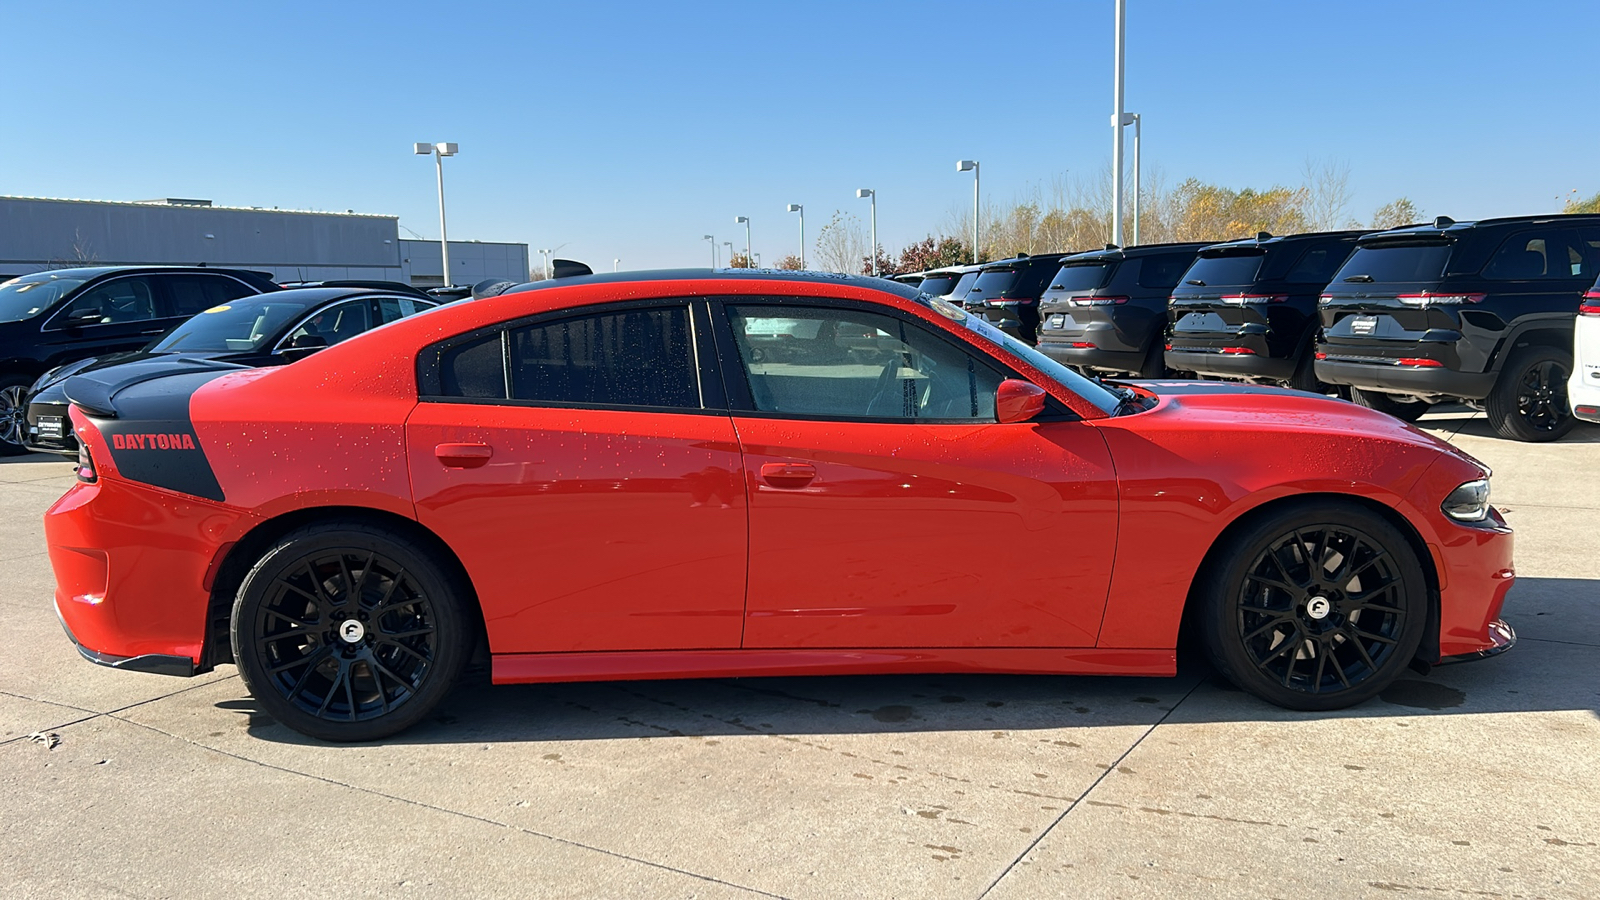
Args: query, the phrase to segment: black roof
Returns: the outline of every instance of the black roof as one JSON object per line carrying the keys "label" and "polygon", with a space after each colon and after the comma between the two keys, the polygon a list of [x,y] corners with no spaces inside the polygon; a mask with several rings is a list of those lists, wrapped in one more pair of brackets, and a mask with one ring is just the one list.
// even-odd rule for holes
{"label": "black roof", "polygon": [[1222,250],[1236,248],[1263,247],[1309,240],[1347,238],[1358,238],[1372,233],[1370,229],[1352,229],[1345,230],[1318,232],[1309,232],[1278,236],[1262,232],[1265,237],[1259,236],[1206,244],[1204,250]]}
{"label": "black roof", "polygon": [[1431,237],[1459,233],[1483,226],[1507,226],[1555,223],[1578,225],[1600,225],[1600,214],[1584,213],[1556,213],[1541,215],[1504,217],[1458,222],[1442,216],[1429,223],[1415,224],[1387,230],[1365,233],[1365,239],[1386,239],[1402,237]]}
{"label": "black roof", "polygon": [[88,266],[45,270],[29,273],[19,277],[38,275],[63,276],[87,280],[114,273],[141,272],[155,273],[178,272],[208,272],[247,276],[252,278],[271,280],[271,273],[246,269],[204,266],[182,265],[109,265],[105,266]]}
{"label": "black roof", "polygon": [[1196,242],[1177,242],[1135,245],[1123,248],[1111,247],[1072,254],[1063,259],[1062,263],[1093,260],[1117,260],[1161,253],[1186,250],[1198,250],[1212,245],[1216,242],[1198,241]]}
{"label": "black roof", "polygon": [[982,269],[1009,267],[1037,264],[1046,264],[1055,263],[1072,254],[1068,253],[1042,253],[1022,255],[1006,259],[993,261],[982,265]]}

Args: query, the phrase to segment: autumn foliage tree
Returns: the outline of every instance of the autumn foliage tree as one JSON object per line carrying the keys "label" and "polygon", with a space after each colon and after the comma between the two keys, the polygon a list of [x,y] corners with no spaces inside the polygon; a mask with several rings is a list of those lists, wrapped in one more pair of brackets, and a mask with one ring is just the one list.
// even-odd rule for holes
{"label": "autumn foliage tree", "polygon": [[799,271],[804,269],[804,265],[800,257],[791,254],[778,261],[775,267],[780,270]]}

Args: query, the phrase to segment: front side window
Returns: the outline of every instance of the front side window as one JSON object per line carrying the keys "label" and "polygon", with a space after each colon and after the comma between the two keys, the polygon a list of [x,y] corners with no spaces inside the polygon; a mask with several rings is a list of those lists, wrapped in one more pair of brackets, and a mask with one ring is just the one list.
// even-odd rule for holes
{"label": "front side window", "polygon": [[157,312],[150,284],[141,276],[116,279],[89,289],[72,301],[55,324],[90,325],[146,321],[157,318]]}
{"label": "front side window", "polygon": [[995,421],[995,392],[1003,376],[986,362],[913,324],[894,317],[853,309],[817,307],[743,305],[727,307],[741,365],[756,410],[798,417]]}
{"label": "front side window", "polygon": [[297,348],[331,346],[369,330],[372,326],[371,303],[365,297],[336,304],[314,314],[299,325],[286,337],[284,346]]}
{"label": "front side window", "polygon": [[687,308],[681,307],[633,310],[571,318],[545,324],[529,325],[511,329],[508,344],[511,399],[587,406],[606,405],[699,409],[701,404],[695,361],[694,341]]}

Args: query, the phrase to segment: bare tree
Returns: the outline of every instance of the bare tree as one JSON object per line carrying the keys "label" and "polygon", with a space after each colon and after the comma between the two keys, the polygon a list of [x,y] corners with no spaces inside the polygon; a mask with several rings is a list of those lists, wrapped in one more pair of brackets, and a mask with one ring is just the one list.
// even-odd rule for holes
{"label": "bare tree", "polygon": [[1304,194],[1303,216],[1308,229],[1315,231],[1335,230],[1353,224],[1347,213],[1351,196],[1349,163],[1341,159],[1325,160],[1308,158],[1303,166]]}
{"label": "bare tree", "polygon": [[816,242],[815,262],[823,272],[853,273],[858,269],[860,262],[868,254],[868,242],[863,233],[860,221],[855,215],[835,210],[831,219],[819,232]]}

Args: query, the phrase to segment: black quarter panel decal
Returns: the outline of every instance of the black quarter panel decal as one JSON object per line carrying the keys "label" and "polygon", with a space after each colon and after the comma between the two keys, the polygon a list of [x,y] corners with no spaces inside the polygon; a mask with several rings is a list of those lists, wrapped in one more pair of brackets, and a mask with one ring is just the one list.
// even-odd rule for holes
{"label": "black quarter panel decal", "polygon": [[124,479],[219,502],[226,498],[195,431],[188,408],[193,393],[208,382],[238,368],[232,367],[195,372],[192,367],[177,369],[130,365],[110,368],[69,380],[65,388],[70,399],[76,394],[95,397],[96,401],[79,405],[105,439],[116,470]]}

